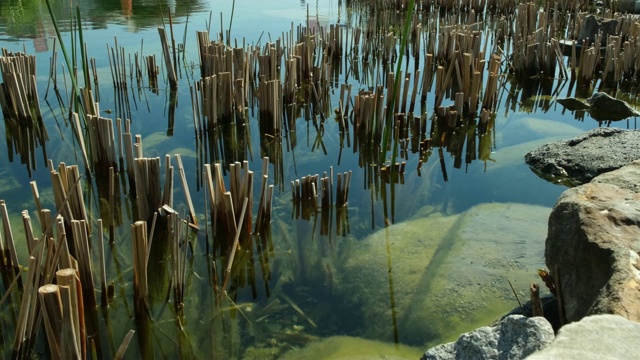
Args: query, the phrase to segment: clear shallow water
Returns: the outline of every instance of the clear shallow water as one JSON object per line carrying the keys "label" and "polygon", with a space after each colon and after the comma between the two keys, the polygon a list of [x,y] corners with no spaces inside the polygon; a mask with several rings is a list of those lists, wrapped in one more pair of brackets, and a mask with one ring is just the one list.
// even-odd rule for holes
{"label": "clear shallow water", "polygon": [[[171,304],[164,303],[168,262],[153,265],[153,271],[159,274],[151,313],[153,321],[144,325],[134,320],[131,302],[130,209],[123,211],[123,225],[116,230],[116,244],[107,247],[109,281],[114,281],[115,295],[108,311],[101,314],[102,349],[108,358],[129,329],[137,329],[139,338],[152,342],[156,356],[179,353],[185,357],[222,356],[263,358],[334,335],[360,336],[417,346],[442,339],[431,338],[415,341],[415,334],[399,333],[390,316],[364,320],[353,305],[347,307],[338,283],[346,256],[370,235],[391,223],[398,224],[434,211],[444,216],[460,214],[477,205],[492,203],[513,203],[551,207],[563,188],[538,179],[523,162],[524,153],[551,139],[572,136],[598,125],[588,117],[580,122],[556,103],[537,96],[539,92],[547,95],[556,89],[532,81],[517,90],[507,82],[501,94],[495,124],[482,143],[474,134],[440,150],[434,148],[417,173],[418,155],[411,151],[406,154],[407,169],[403,184],[392,187],[372,178],[370,166],[361,164],[360,153],[340,141],[339,124],[329,117],[320,132],[302,116],[296,119],[296,133],[287,133],[281,144],[269,148],[261,137],[254,111],[250,111],[248,145],[235,153],[250,162],[250,168],[259,173],[261,157],[279,148],[279,161],[269,166],[270,177],[277,173],[282,180],[275,184],[274,212],[267,252],[256,250],[254,255],[268,254],[270,270],[247,252],[245,262],[255,265],[256,284],[244,286],[238,279],[232,296],[240,311],[224,299],[219,306],[212,295],[210,265],[216,258],[208,255],[205,235],[200,231],[195,237],[195,252],[190,259],[183,331],[175,322]],[[199,148],[195,143],[189,84],[200,77],[198,69],[189,65],[198,61],[195,32],[205,30],[210,20],[211,39],[221,26],[228,30],[232,2],[191,1],[162,5],[166,22],[168,9],[172,11],[176,39],[186,47],[175,109],[170,108],[167,82],[163,79],[157,90],[131,85],[129,93],[133,134],[142,134],[145,157],[181,153],[195,206],[202,210],[204,195],[198,181]],[[157,1],[80,2],[88,54],[96,59],[100,81],[100,109],[119,112],[111,81],[106,47],[123,46],[125,53],[161,54],[156,27],[162,23]],[[14,160],[0,157],[1,184],[0,198],[6,200],[13,222],[14,232],[19,233],[20,210],[35,211],[28,184],[35,179],[48,206],[53,206],[46,160],[82,165],[78,149],[51,93],[48,104],[41,100],[44,121],[50,139],[46,144],[46,157],[41,146],[35,150],[36,168],[31,175],[16,153]],[[336,1],[320,1],[307,4],[296,1],[236,1],[230,38],[249,44],[263,43],[306,21],[307,9],[312,20],[321,25],[345,21],[348,11]],[[321,215],[308,221],[293,217],[289,182],[302,176],[327,171],[332,165],[335,172],[353,171],[348,210],[348,231],[337,232],[338,224],[333,216],[328,235],[320,230]],[[53,28],[45,6],[40,1],[9,2],[0,3],[0,46],[16,52],[23,49],[37,56],[40,97],[46,93],[49,57],[53,48]],[[66,2],[52,2],[60,23],[68,27]],[[146,355],[143,340],[132,343],[128,356]],[[3,343],[12,344],[11,321],[3,319]],[[370,335],[366,327],[389,328],[385,335]],[[176,185],[178,209],[185,210],[183,193]],[[431,127],[432,95],[426,106],[428,123]],[[340,88],[334,88],[332,105],[335,109]],[[558,97],[566,96],[567,85],[559,86]],[[92,209],[97,217],[99,200],[92,199]],[[344,82],[346,71],[341,72],[338,83]],[[25,244],[17,244],[26,257]],[[6,357],[11,349],[6,344],[3,351]],[[615,124],[623,127],[635,125],[624,122]],[[505,282],[493,286],[508,288]],[[354,82],[357,88],[369,86]],[[173,110],[173,125],[168,116]],[[386,280],[379,286],[390,287]],[[2,311],[10,315],[6,304]],[[7,130],[3,120],[0,129]],[[126,205],[127,195],[121,195]]]}

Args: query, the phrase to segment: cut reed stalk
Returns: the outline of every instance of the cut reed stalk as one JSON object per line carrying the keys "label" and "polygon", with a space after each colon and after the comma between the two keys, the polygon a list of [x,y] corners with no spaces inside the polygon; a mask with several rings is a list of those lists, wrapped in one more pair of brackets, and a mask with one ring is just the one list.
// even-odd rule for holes
{"label": "cut reed stalk", "polygon": [[88,308],[95,308],[96,305],[95,290],[93,279],[93,274],[91,256],[91,252],[89,246],[89,232],[87,224],[85,221],[80,221],[75,220],[71,221],[76,259],[78,263],[78,269],[86,304]]}
{"label": "cut reed stalk", "polygon": [[147,255],[148,251],[147,228],[147,221],[137,221],[131,226],[132,234],[132,243],[134,279],[134,291],[135,299],[138,304],[146,304],[148,292],[147,271]]}
{"label": "cut reed stalk", "polygon": [[226,290],[228,282],[230,278],[234,257],[238,247],[241,230],[243,223],[248,202],[248,198],[244,198],[242,208],[238,222],[234,239],[228,259],[227,264],[225,275],[222,286],[222,291],[220,292],[226,294]]}
{"label": "cut reed stalk", "polygon": [[160,158],[137,158],[134,163],[135,173],[135,182],[136,202],[138,210],[138,220],[148,221],[156,210],[162,206],[162,197],[160,183]]}
{"label": "cut reed stalk", "polygon": [[98,228],[97,245],[99,246],[98,251],[99,251],[100,271],[101,297],[101,304],[105,309],[108,305],[108,293],[106,277],[106,265],[104,251],[104,240],[102,224],[102,219],[97,219]]}
{"label": "cut reed stalk", "polygon": [[178,85],[175,69],[172,63],[168,42],[166,32],[164,28],[158,26],[158,31],[160,38],[165,64],[170,85],[171,89],[177,89]]}
{"label": "cut reed stalk", "polygon": [[[32,336],[35,336],[31,330],[37,327],[34,324],[39,315],[39,308],[37,305],[37,289],[40,283],[39,258],[40,254],[34,254],[29,257],[27,275],[24,283],[24,287],[20,307],[20,311],[19,316],[16,322],[14,341],[12,351],[12,357],[17,358],[25,356],[29,353],[29,344],[33,342]],[[13,281],[17,284],[17,278]],[[11,291],[9,287],[7,294]]]}
{"label": "cut reed stalk", "polygon": [[4,257],[5,255],[3,248],[7,248],[6,249],[8,253],[10,262],[7,263],[7,267],[13,269],[16,275],[19,273],[19,264],[12,231],[10,223],[8,211],[4,200],[0,200],[0,216],[2,219],[2,225],[3,229],[4,239],[0,236],[0,250],[3,250],[0,256]]}
{"label": "cut reed stalk", "polygon": [[190,226],[191,226],[197,229],[198,227],[198,222],[197,218],[191,197],[186,177],[180,154],[175,155],[178,165],[178,170],[180,174],[181,179],[183,188],[185,195],[190,217]]}
{"label": "cut reed stalk", "polygon": [[55,360],[59,359],[63,359],[61,346],[62,338],[62,324],[63,312],[60,294],[58,285],[49,284],[41,286],[38,290],[39,297],[43,313],[43,317],[45,325],[45,330],[49,347],[51,358]]}
{"label": "cut reed stalk", "polygon": [[[80,279],[76,270],[67,268],[56,271],[56,278],[57,284],[63,287],[67,287],[69,292],[69,306],[63,307],[65,311],[64,316],[73,328],[73,332],[75,345],[71,347],[69,344],[63,344],[74,354],[86,354],[86,334],[84,314],[84,306],[82,285]],[[68,343],[74,343],[70,341]]]}

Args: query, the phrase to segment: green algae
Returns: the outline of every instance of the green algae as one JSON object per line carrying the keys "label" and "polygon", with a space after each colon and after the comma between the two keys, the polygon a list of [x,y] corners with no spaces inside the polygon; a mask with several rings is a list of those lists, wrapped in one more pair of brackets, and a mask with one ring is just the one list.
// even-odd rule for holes
{"label": "green algae", "polygon": [[447,237],[441,244],[443,250],[434,259],[424,275],[411,308],[400,322],[407,333],[418,333],[424,335],[429,345],[456,338],[459,334],[489,323],[518,305],[509,286],[510,280],[518,290],[524,291],[535,278],[536,269],[543,265],[543,253],[547,218],[551,209],[545,207],[517,204],[494,203],[479,205],[462,214]]}
{"label": "green algae", "polygon": [[535,281],[536,268],[543,266],[543,256],[546,222],[550,209],[545,207],[519,204],[494,203],[476,206],[458,216],[444,216],[435,215],[392,226],[376,233],[363,241],[346,262],[342,273],[342,291],[347,305],[359,310],[363,319],[363,337],[391,341],[395,336],[404,344],[431,345],[456,338],[460,334],[482,325],[487,325],[518,304],[509,286],[509,280],[523,295],[530,282]]}
{"label": "green algae", "polygon": [[376,359],[385,359],[389,360],[400,359],[418,359],[423,353],[420,349],[413,347],[353,337],[341,336],[335,336],[313,342],[301,350],[293,350],[281,357],[282,360],[297,359],[303,359],[312,360],[316,359],[331,360],[353,360]]}
{"label": "green algae", "polygon": [[[435,215],[394,225],[373,234],[349,251],[350,255],[341,268],[341,285],[338,291],[345,298],[345,303],[360,312],[365,330],[364,337],[393,341],[392,321],[395,313],[399,318],[407,313],[424,272],[447,234],[456,221],[456,217]],[[390,281],[392,284],[395,307],[390,307]]]}

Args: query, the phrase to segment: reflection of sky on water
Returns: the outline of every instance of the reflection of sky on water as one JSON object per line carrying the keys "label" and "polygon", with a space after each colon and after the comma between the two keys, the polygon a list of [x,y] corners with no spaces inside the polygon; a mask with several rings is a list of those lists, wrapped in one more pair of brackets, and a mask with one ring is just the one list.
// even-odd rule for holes
{"label": "reflection of sky on water", "polygon": [[[206,30],[207,24],[210,24],[212,38],[220,32],[221,26],[226,32],[232,24],[232,38],[245,39],[249,43],[257,42],[261,35],[264,43],[270,33],[274,39],[289,28],[292,22],[296,25],[301,23],[309,16],[324,23],[337,17],[337,3],[333,0],[308,3],[292,1],[260,0],[262,1],[242,0],[232,1],[216,1],[194,0],[187,1],[165,0],[160,3],[155,0],[82,0],[73,2],[73,15],[75,16],[75,5],[80,5],[84,30],[105,30],[92,33],[92,40],[89,44],[96,42],[102,46],[113,38],[114,34],[125,32],[132,34],[132,42],[137,44],[146,32],[155,32],[155,28],[163,25],[163,21],[168,27],[170,9],[176,38],[183,39],[185,26],[188,26],[187,36],[193,36],[193,30]],[[38,52],[50,50],[51,40],[55,33],[45,1],[36,0],[5,0],[0,3],[0,46],[22,45],[21,39],[33,39],[32,48]],[[69,31],[71,14],[68,1],[51,0],[51,5],[60,29],[64,32]],[[231,18],[233,9],[233,23]]]}
{"label": "reflection of sky on water", "polygon": [[[416,156],[409,157],[407,168],[412,170],[405,181],[416,184],[432,181],[438,187],[459,189],[456,193],[431,191],[433,196],[446,201],[443,197],[458,198],[452,208],[459,212],[474,204],[492,200],[495,195],[506,201],[513,200],[541,203],[550,206],[557,191],[542,200],[526,191],[527,186],[541,186],[533,176],[527,180],[530,184],[521,187],[522,181],[511,181],[514,186],[495,187],[488,182],[482,191],[464,193],[462,189],[474,187],[463,183],[470,177],[488,178],[495,167],[503,167],[505,158],[500,154],[507,149],[516,150],[515,145],[555,136],[552,129],[538,130],[529,128],[543,119],[566,123],[571,127],[586,129],[593,127],[593,123],[576,121],[565,115],[552,102],[536,99],[536,92],[541,91],[547,93],[553,90],[547,83],[537,84],[532,81],[523,85],[510,85],[517,88],[515,94],[506,94],[501,98],[495,127],[491,136],[495,137],[492,147],[498,161],[474,162],[455,170],[451,169],[454,155],[444,152],[448,168],[448,182],[444,182],[438,166],[428,166],[439,161],[437,152],[431,155],[423,169],[432,169],[415,179],[413,171],[417,166]],[[119,46],[124,47],[126,55],[141,51],[143,55],[156,54],[162,63],[156,26],[160,26],[158,1],[125,1],[92,1],[80,2],[82,12],[91,14],[84,23],[89,56],[96,58],[102,90],[100,100],[102,109],[113,109],[116,96],[110,89],[111,79],[106,47],[115,47],[115,35]],[[311,22],[327,23],[338,19],[337,1],[300,2],[294,1],[262,1],[238,0],[235,4],[231,38],[250,43],[260,40],[263,45],[270,37],[274,40],[305,21],[308,11]],[[332,164],[336,172],[360,167],[358,156],[349,156],[354,151],[346,147],[340,152],[337,123],[330,118],[324,125],[324,140],[327,154],[317,149],[311,152],[317,131],[302,119],[298,119],[297,138],[298,147],[283,152],[285,179],[293,179],[318,171],[317,161],[327,163],[325,171]],[[210,21],[212,27],[210,38],[215,38],[220,28],[227,29],[231,19],[232,1],[219,1],[211,2],[194,0],[190,3],[176,2],[163,3],[165,19],[169,8],[175,9],[174,30],[177,41],[181,42],[186,39],[186,63],[197,61],[197,50],[195,44],[195,32],[204,30]],[[148,135],[151,123],[155,132],[167,123],[150,119],[166,119],[168,98],[168,93],[143,91],[132,95],[137,114],[131,130]],[[188,87],[182,86],[178,89],[177,122],[172,135],[167,141],[174,148],[194,140]],[[45,45],[51,50],[53,30],[46,9],[40,8],[37,17],[46,35]],[[40,94],[44,93],[49,56],[38,56]],[[520,121],[525,117],[517,115],[525,104],[531,104],[537,122]],[[518,149],[521,153],[509,160],[526,178],[527,170],[521,158],[525,150]],[[412,198],[412,186],[400,186],[395,190],[398,197]],[[7,17],[15,3],[10,1],[0,5],[0,16]],[[356,189],[351,203],[367,206],[367,194],[359,196]],[[0,45],[15,50],[21,49],[23,41],[2,41]],[[400,208],[400,219],[410,217],[418,205]],[[354,173],[353,184],[366,184],[366,179],[362,171]],[[250,135],[254,144],[260,144],[260,133],[254,130]],[[149,148],[150,155],[162,156],[163,149]],[[259,150],[253,148],[252,159],[260,158]],[[187,70],[180,75],[188,78],[195,76]],[[19,166],[12,164],[17,173],[23,173]],[[331,106],[337,107],[337,100],[334,95]],[[43,41],[43,38],[35,38],[32,44]],[[50,116],[45,120],[49,123],[55,120]],[[26,50],[31,53],[39,44]],[[53,3],[60,9],[62,3]]]}

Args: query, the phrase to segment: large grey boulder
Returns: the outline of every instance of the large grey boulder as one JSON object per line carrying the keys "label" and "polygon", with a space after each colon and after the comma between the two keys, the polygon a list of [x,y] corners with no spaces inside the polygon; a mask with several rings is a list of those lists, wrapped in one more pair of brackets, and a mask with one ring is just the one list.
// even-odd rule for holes
{"label": "large grey boulder", "polygon": [[545,250],[546,266],[559,277],[564,303],[567,322],[577,321],[588,315],[605,313],[618,314],[635,321],[640,321],[640,201],[640,195],[637,191],[640,180],[640,161],[610,173],[598,177],[591,182],[565,191],[558,200],[550,215]]}
{"label": "large grey boulder", "polygon": [[640,353],[640,324],[615,315],[596,315],[587,317],[580,321],[564,326],[560,331],[553,342],[546,348],[526,358],[528,360],[552,360],[561,359],[566,360],[637,359]]}
{"label": "large grey boulder", "polygon": [[552,181],[562,181],[573,185],[586,183],[600,174],[615,170],[640,158],[640,130],[627,130],[615,128],[598,128],[587,132],[575,138],[568,140],[562,140],[544,145],[526,154],[525,161],[540,175]]}
{"label": "large grey boulder", "polygon": [[554,338],[554,332],[548,321],[541,317],[526,317],[519,315],[512,315],[505,318],[496,325],[483,327],[460,336],[457,341],[436,346],[428,350],[420,360],[468,359],[521,359],[549,345]]}

